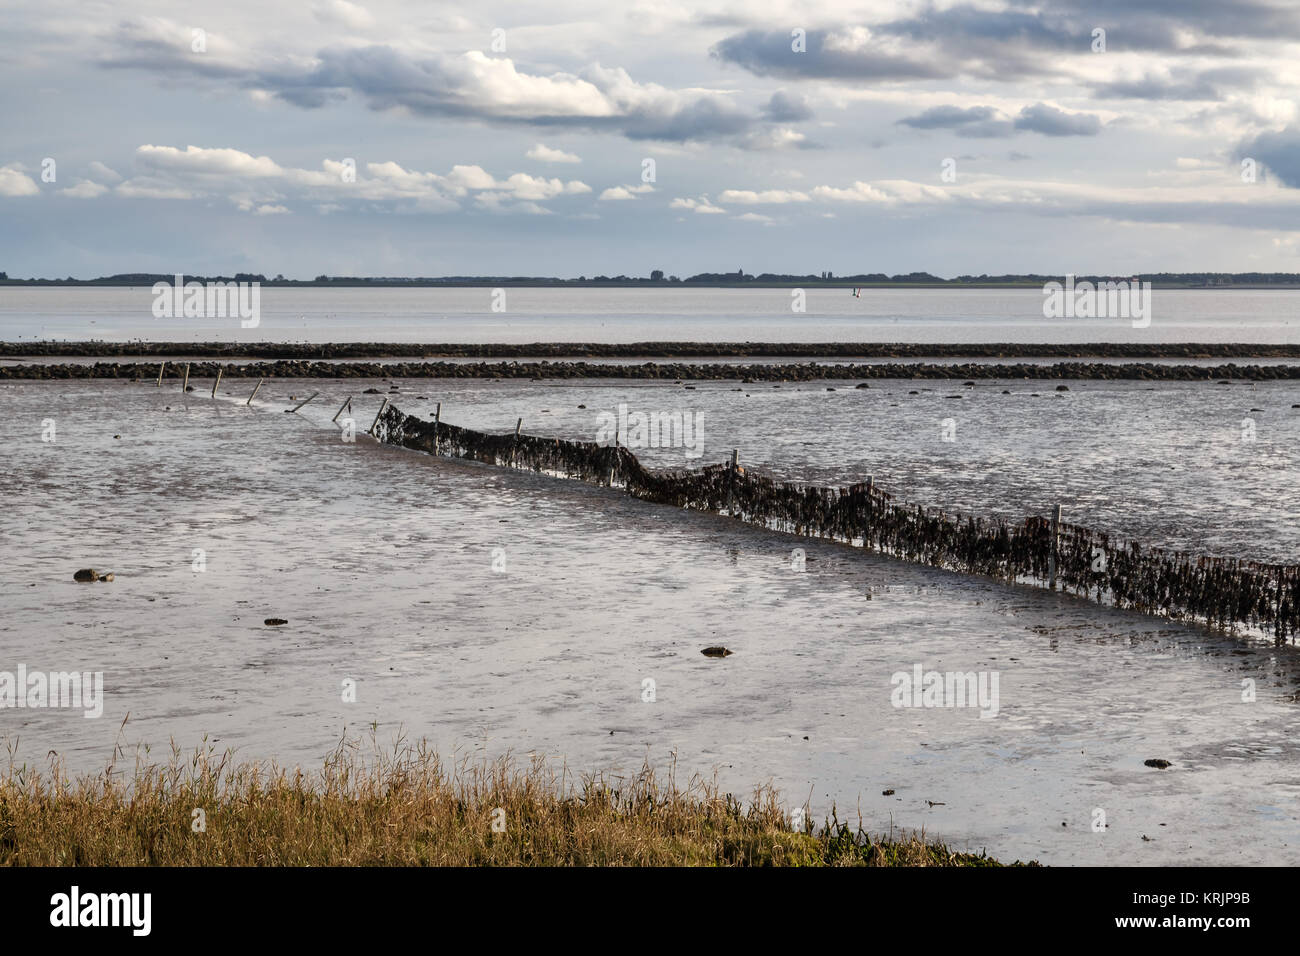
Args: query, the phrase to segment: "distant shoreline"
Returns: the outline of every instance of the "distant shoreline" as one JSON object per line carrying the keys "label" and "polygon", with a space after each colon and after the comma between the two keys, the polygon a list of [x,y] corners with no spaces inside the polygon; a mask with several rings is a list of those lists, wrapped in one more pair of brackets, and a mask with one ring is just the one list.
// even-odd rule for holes
{"label": "distant shoreline", "polygon": [[[445,288],[624,288],[647,289],[834,289],[838,290],[929,289],[1041,290],[1046,283],[1063,281],[1065,274],[943,278],[927,274],[888,277],[883,275],[832,277],[763,274],[759,275],[703,274],[686,278],[651,279],[621,276],[588,278],[459,276],[442,278],[320,277],[310,280],[267,278],[260,274],[238,273],[232,276],[209,276],[182,274],[185,282],[256,282],[263,288],[349,288],[374,289]],[[1300,274],[1139,273],[1131,276],[1075,274],[1076,282],[1137,281],[1151,283],[1152,289],[1170,291],[1247,290],[1294,291],[1300,289]],[[0,272],[0,289],[79,287],[104,288],[151,288],[155,282],[174,283],[175,274],[134,274],[83,279],[10,278]]]}

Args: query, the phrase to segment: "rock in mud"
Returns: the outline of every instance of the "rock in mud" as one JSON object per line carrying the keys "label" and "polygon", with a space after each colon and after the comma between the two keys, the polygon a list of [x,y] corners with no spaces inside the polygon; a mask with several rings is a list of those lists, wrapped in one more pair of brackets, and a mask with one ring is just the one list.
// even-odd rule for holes
{"label": "rock in mud", "polygon": [[99,580],[99,574],[93,569],[81,569],[74,573],[74,581],[85,583],[94,582]]}
{"label": "rock in mud", "polygon": [[288,624],[287,620],[276,618],[267,618],[264,622],[265,625],[270,626],[278,626]]}
{"label": "rock in mud", "polygon": [[1144,765],[1150,767],[1158,769],[1165,769],[1171,766],[1171,762],[1163,759],[1149,759],[1144,761]]}
{"label": "rock in mud", "polygon": [[730,656],[733,652],[722,646],[711,646],[700,651],[704,656],[722,658],[720,657]]}

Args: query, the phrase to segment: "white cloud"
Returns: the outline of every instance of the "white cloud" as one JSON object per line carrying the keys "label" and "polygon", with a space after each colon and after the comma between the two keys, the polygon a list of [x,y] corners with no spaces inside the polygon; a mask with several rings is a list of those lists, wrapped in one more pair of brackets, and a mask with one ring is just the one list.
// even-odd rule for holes
{"label": "white cloud", "polygon": [[724,214],[726,210],[715,205],[706,196],[702,196],[698,199],[684,198],[676,198],[670,204],[670,208],[688,209],[698,214]]}
{"label": "white cloud", "polygon": [[316,18],[322,22],[339,24],[351,30],[367,30],[374,26],[375,20],[368,10],[347,0],[323,0],[312,4],[311,9]]}
{"label": "white cloud", "polygon": [[60,194],[73,198],[95,198],[109,191],[109,187],[104,185],[86,180],[80,180],[75,186],[59,190]]}
{"label": "white cloud", "polygon": [[519,212],[538,214],[548,211],[535,204],[561,197],[591,193],[591,187],[581,181],[539,177],[519,172],[500,180],[478,165],[454,165],[447,175],[407,169],[393,161],[367,163],[360,169],[341,160],[323,159],[320,170],[282,166],[267,156],[253,156],[236,149],[145,145],[137,148],[136,161],[142,172],[117,186],[117,193],[132,198],[226,198],[242,209],[263,215],[290,211],[280,201],[291,197],[318,202],[317,210],[332,211],[346,201],[395,202],[411,211],[444,212],[460,208],[456,200],[474,194],[489,195],[479,206],[505,212],[509,203],[517,203]]}
{"label": "white cloud", "polygon": [[747,190],[724,190],[719,197],[719,201],[741,204],[780,204],[811,201],[809,195],[805,192],[782,190],[767,190],[758,192]]}
{"label": "white cloud", "polygon": [[114,170],[98,160],[91,162],[88,167],[88,175],[91,180],[102,183],[116,183],[121,181],[122,177]]}
{"label": "white cloud", "polygon": [[0,196],[16,197],[36,195],[41,191],[35,182],[13,164],[0,167]]}
{"label": "white cloud", "polygon": [[581,163],[581,158],[575,154],[548,147],[543,144],[538,143],[528,150],[526,154],[527,158],[550,163]]}
{"label": "white cloud", "polygon": [[654,186],[648,183],[637,185],[629,185],[610,187],[604,190],[599,196],[599,200],[634,200],[637,194],[654,193]]}

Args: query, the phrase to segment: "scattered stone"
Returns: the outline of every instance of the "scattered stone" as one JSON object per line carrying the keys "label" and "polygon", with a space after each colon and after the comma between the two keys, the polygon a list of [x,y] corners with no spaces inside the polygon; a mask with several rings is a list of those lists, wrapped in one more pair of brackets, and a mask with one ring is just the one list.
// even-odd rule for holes
{"label": "scattered stone", "polygon": [[114,573],[110,572],[100,576],[98,580],[102,582],[112,582],[116,579]]}
{"label": "scattered stone", "polygon": [[895,789],[886,789],[882,791],[882,796],[890,796],[895,794]]}
{"label": "scattered stone", "polygon": [[1158,769],[1165,769],[1171,766],[1171,762],[1163,759],[1149,759],[1143,762],[1145,766],[1152,767]]}
{"label": "scattered stone", "polygon": [[1002,393],[1003,395],[1007,395],[1011,394],[1010,390],[1003,390]]}
{"label": "scattered stone", "polygon": [[918,395],[920,391],[916,390],[911,390],[907,393],[910,395]]}
{"label": "scattered stone", "polygon": [[93,569],[81,569],[74,573],[74,581],[85,583],[98,581],[99,577],[98,573]]}
{"label": "scattered stone", "polygon": [[1055,387],[1056,392],[1064,392],[1070,390],[1068,386],[1062,384]]}
{"label": "scattered stone", "polygon": [[576,407],[579,409],[585,409],[588,407],[584,404],[580,404]]}
{"label": "scattered stone", "polygon": [[[871,384],[863,382],[855,386],[856,389],[871,389]],[[745,382],[750,382],[750,379],[746,379]]]}
{"label": "scattered stone", "polygon": [[265,625],[270,626],[280,626],[288,623],[286,619],[272,618],[267,618],[264,622]]}
{"label": "scattered stone", "polygon": [[191,392],[195,390],[195,386],[186,386],[185,389],[186,392]]}
{"label": "scattered stone", "polygon": [[380,390],[372,387],[364,390],[363,394],[380,394]]}
{"label": "scattered stone", "polygon": [[713,657],[720,657],[730,656],[733,652],[722,646],[712,646],[704,648],[701,652],[704,656]]}
{"label": "scattered stone", "polygon": [[119,439],[121,438],[120,434],[116,434],[112,437],[114,437],[114,439]]}
{"label": "scattered stone", "polygon": [[1260,412],[1264,411],[1263,409],[1259,408],[1251,408],[1250,411],[1253,412]]}

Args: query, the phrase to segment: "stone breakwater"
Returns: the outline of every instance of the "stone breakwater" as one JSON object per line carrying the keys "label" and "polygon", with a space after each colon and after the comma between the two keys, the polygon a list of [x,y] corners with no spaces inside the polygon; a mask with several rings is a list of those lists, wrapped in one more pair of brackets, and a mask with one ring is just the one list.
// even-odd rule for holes
{"label": "stone breakwater", "polygon": [[183,356],[204,359],[257,358],[272,360],[317,360],[371,358],[527,358],[531,359],[636,358],[872,358],[891,359],[945,358],[1081,358],[1184,359],[1300,358],[1300,344],[1162,343],[1096,343],[1060,344],[978,343],[974,344],[693,342],[474,344],[352,343],[244,343],[46,341],[38,342],[0,342],[0,357],[94,357],[130,359]]}
{"label": "stone breakwater", "polygon": [[[825,365],[814,362],[758,365],[661,363],[615,364],[576,362],[398,362],[380,363],[295,360],[233,364],[210,361],[189,362],[191,381],[215,377],[219,369],[224,378],[396,379],[401,378],[491,379],[644,379],[678,381],[794,382],[832,380],[1020,380],[1263,381],[1300,379],[1300,365],[1271,366],[1227,364],[1215,366],[1165,365],[1150,363],[1109,364],[1088,362],[968,364],[888,363]],[[91,364],[59,364],[43,363],[0,365],[0,380],[113,379],[151,381],[158,379],[159,363],[98,362]],[[167,362],[163,379],[179,380],[187,363]]]}

